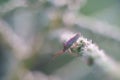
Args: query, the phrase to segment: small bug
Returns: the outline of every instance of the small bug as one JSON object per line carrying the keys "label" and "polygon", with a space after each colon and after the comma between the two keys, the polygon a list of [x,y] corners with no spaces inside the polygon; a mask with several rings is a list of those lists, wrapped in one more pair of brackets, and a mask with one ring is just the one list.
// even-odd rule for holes
{"label": "small bug", "polygon": [[65,42],[63,46],[65,47],[60,51],[56,53],[53,57],[54,58],[62,54],[72,46],[74,42],[76,42],[80,36],[80,33],[77,33],[76,35],[71,38],[66,42]]}

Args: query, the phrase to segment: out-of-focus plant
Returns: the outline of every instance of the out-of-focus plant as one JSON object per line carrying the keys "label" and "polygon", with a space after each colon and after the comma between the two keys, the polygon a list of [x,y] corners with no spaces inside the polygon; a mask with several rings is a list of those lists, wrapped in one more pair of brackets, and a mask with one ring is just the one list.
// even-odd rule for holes
{"label": "out-of-focus plant", "polygon": [[[1,18],[0,23],[0,38],[4,43],[4,45],[9,46],[10,49],[14,56],[15,60],[13,59],[16,62],[10,62],[14,64],[14,68],[6,67],[10,69],[8,73],[7,78],[4,79],[7,80],[13,80],[13,78],[16,80],[60,80],[64,79],[65,80],[69,80],[73,78],[72,76],[67,77],[67,79],[60,77],[56,76],[57,70],[59,75],[59,71],[59,70],[53,67],[54,66],[58,66],[60,65],[57,65],[62,63],[62,65],[68,63],[68,61],[72,61],[73,57],[67,58],[65,57],[63,63],[62,61],[63,59],[58,60],[59,64],[54,64],[52,67],[55,69],[51,69],[52,61],[50,64],[46,63],[50,60],[52,60],[50,56],[54,54],[54,53],[61,48],[59,48],[61,44],[62,43],[68,40],[68,44],[64,45],[65,48],[69,49],[69,52],[74,53],[80,54],[85,61],[90,65],[95,64],[105,71],[109,71],[106,73],[116,73],[116,75],[111,74],[115,77],[118,77],[119,73],[118,67],[117,63],[110,58],[94,44],[93,43],[82,36],[81,36],[74,41],[77,37],[73,37],[73,39],[69,41],[72,35],[73,36],[72,32],[81,32],[78,30],[83,29],[88,30],[94,33],[94,34],[98,34],[109,38],[119,42],[120,40],[120,36],[119,38],[120,33],[119,28],[115,26],[114,27],[102,21],[100,21],[94,18],[86,16],[87,15],[82,14],[81,9],[86,5],[88,1],[86,0],[34,0],[9,0],[9,1],[0,6],[0,14]],[[70,72],[71,76],[75,72],[79,71],[78,74],[77,74],[73,76],[79,75],[80,69],[79,67],[79,70],[75,69],[75,70]],[[66,36],[61,35],[63,34],[67,34],[65,33],[69,33],[70,34]],[[64,69],[61,70],[64,76],[65,66]],[[71,33],[67,32],[67,30],[71,30]],[[49,75],[45,74],[43,73],[47,73],[48,71]],[[56,60],[53,60],[53,64]],[[84,72],[81,74],[85,74]]]}

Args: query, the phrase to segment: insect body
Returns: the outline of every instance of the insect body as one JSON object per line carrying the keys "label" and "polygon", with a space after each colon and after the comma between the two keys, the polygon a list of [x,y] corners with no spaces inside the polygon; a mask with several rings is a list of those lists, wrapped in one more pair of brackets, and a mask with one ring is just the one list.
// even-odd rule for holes
{"label": "insect body", "polygon": [[62,50],[58,52],[53,56],[54,58],[62,54],[72,46],[74,42],[76,42],[80,36],[80,34],[78,33],[70,39],[65,43],[64,42],[64,46],[63,50]]}
{"label": "insect body", "polygon": [[72,46],[74,42],[78,41],[77,40],[80,36],[79,32],[78,34],[77,34],[65,43],[64,44],[63,52],[64,52]]}

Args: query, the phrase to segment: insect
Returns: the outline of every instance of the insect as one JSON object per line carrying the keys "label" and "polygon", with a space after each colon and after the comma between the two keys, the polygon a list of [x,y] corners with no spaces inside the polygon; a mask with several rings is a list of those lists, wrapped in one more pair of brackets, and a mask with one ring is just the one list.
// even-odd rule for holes
{"label": "insect", "polygon": [[57,58],[56,57],[61,55],[65,53],[73,44],[74,43],[77,41],[80,36],[80,33],[77,33],[76,35],[71,38],[66,42],[65,42],[63,46],[64,46],[64,48],[58,52],[53,56],[53,58]]}

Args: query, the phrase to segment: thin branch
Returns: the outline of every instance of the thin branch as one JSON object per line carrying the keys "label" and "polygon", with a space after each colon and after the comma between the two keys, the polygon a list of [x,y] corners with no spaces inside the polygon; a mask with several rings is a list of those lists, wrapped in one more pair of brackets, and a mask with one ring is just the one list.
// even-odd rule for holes
{"label": "thin branch", "polygon": [[1,20],[0,21],[0,35],[1,35],[4,42],[7,43],[7,44],[12,50],[16,57],[21,60],[26,58],[27,56],[26,55],[30,54],[31,50],[31,45],[26,43],[25,43],[24,39],[23,39],[19,36],[10,28],[8,24]]}
{"label": "thin branch", "polygon": [[80,27],[88,29],[94,32],[105,36],[111,38],[115,40],[120,41],[120,36],[119,38],[120,32],[120,30],[118,26],[111,26],[110,24],[97,20],[91,18],[86,16],[80,15],[80,16],[77,20],[76,22]]}
{"label": "thin branch", "polygon": [[78,14],[77,16],[76,12],[70,11],[67,10],[63,17],[64,23],[68,25],[73,24],[79,25],[78,26],[89,30],[95,33],[97,33],[104,36],[111,38],[120,42],[120,36],[119,38],[120,32],[120,30],[118,26],[113,26],[112,24],[112,26],[109,24],[98,20],[84,15],[82,14]]}

